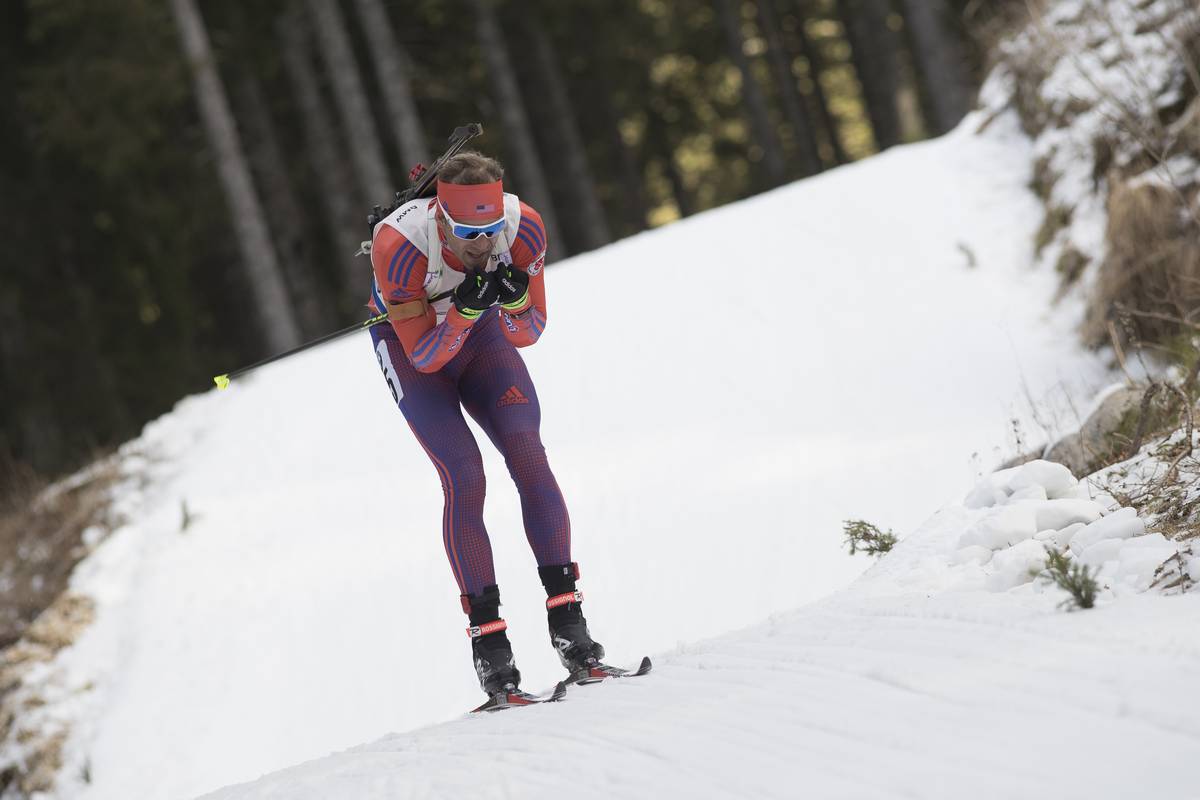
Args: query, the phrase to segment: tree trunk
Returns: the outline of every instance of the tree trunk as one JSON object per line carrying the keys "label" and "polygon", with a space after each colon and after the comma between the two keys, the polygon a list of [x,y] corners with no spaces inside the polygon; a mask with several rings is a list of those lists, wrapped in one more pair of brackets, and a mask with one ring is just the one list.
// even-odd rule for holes
{"label": "tree trunk", "polygon": [[343,19],[336,0],[308,0],[316,30],[321,53],[333,83],[335,97],[344,127],[350,141],[350,151],[359,186],[363,191],[364,214],[374,204],[386,205],[392,202],[396,189],[390,177],[389,172]]}
{"label": "tree trunk", "polygon": [[625,140],[620,129],[619,115],[611,99],[606,97],[599,99],[603,113],[612,122],[607,127],[610,145],[617,157],[620,185],[622,194],[621,206],[631,233],[641,232],[648,227],[648,210],[645,194],[643,172],[634,151]]}
{"label": "tree trunk", "polygon": [[568,256],[568,250],[561,236],[552,200],[529,126],[524,101],[509,59],[508,51],[491,0],[472,0],[476,18],[478,38],[496,94],[496,103],[512,158],[513,170],[516,174],[521,195],[541,214],[546,229],[547,241],[555,242],[556,258]]}
{"label": "tree trunk", "polygon": [[672,190],[672,195],[681,218],[691,216],[695,211],[688,191],[674,157],[674,152],[669,146],[664,149],[662,164]]}
{"label": "tree trunk", "polygon": [[813,46],[804,28],[803,10],[795,31],[801,55],[808,64],[813,86],[813,97],[817,107],[819,118],[826,132],[835,162],[839,165],[847,163],[848,159],[840,141],[838,124],[830,111],[828,101],[821,80],[821,76],[824,70],[824,62],[817,48]]}
{"label": "tree trunk", "polygon": [[913,57],[923,89],[921,96],[931,126],[938,135],[951,130],[970,109],[973,92],[968,63],[961,43],[946,23],[945,15],[949,12],[944,0],[901,0],[905,23],[911,40]]}
{"label": "tree trunk", "polygon": [[802,176],[814,175],[823,169],[815,135],[792,69],[791,58],[782,44],[774,0],[758,0],[759,17],[763,34],[767,44],[767,52],[775,79],[779,86],[782,105],[793,130]]}
{"label": "tree trunk", "polygon": [[862,89],[864,101],[878,150],[883,150],[901,142],[901,126],[896,102],[898,91],[898,61],[895,34],[888,28],[887,19],[890,7],[888,0],[839,0],[838,6],[851,47],[852,58]]}
{"label": "tree trunk", "polygon": [[611,238],[606,217],[597,197],[595,185],[562,74],[550,42],[536,13],[525,12],[524,21],[533,46],[533,60],[545,84],[547,101],[551,119],[549,131],[553,145],[550,149],[559,155],[569,205],[578,219],[574,228],[578,233],[584,250],[596,249],[609,243]]}
{"label": "tree trunk", "polygon": [[73,377],[87,386],[90,423],[82,437],[88,446],[95,446],[97,438],[107,440],[119,437],[132,427],[129,409],[120,389],[120,379],[114,366],[114,359],[109,358],[101,348],[100,336],[104,328],[96,307],[96,296],[78,267],[88,263],[86,250],[82,250],[73,236],[63,235],[57,243],[64,295],[70,298],[71,317],[80,330],[90,333],[76,338],[76,346],[80,367]]}
{"label": "tree trunk", "polygon": [[[55,422],[54,415],[59,410],[40,395],[50,395],[52,389],[41,380],[29,377],[39,373],[34,369],[35,359],[45,358],[37,355],[25,333],[30,330],[28,312],[34,304],[21,304],[19,291],[10,286],[0,291],[0,375],[4,375],[5,397],[4,415],[0,420],[4,427],[0,429],[0,467],[9,454],[40,469],[59,468],[66,454],[63,441],[63,426]],[[0,486],[0,499],[8,487]]]}
{"label": "tree trunk", "polygon": [[345,152],[337,131],[330,123],[325,103],[310,58],[310,41],[306,18],[293,10],[283,13],[278,22],[278,30],[282,44],[283,63],[300,110],[307,157],[316,175],[326,220],[336,251],[335,258],[342,284],[341,292],[346,310],[361,304],[370,284],[370,265],[354,255],[369,232],[366,223],[367,207],[356,207],[354,199],[357,195],[353,177],[340,153]]}
{"label": "tree trunk", "polygon": [[770,120],[766,100],[759,86],[750,63],[744,52],[744,42],[741,31],[740,0],[715,0],[721,26],[724,30],[730,55],[742,76],[742,98],[755,139],[763,152],[762,164],[770,186],[777,186],[785,182],[787,178],[784,158],[779,140]]}
{"label": "tree trunk", "polygon": [[396,142],[402,165],[409,169],[417,163],[429,164],[429,155],[418,112],[410,87],[411,65],[406,53],[397,39],[381,0],[356,0],[356,8],[364,30]]}
{"label": "tree trunk", "polygon": [[592,110],[599,118],[598,127],[603,130],[612,159],[616,161],[616,177],[619,188],[616,209],[630,234],[640,232],[648,228],[648,212],[644,183],[644,172],[634,149],[626,142],[621,130],[622,115],[616,102],[612,76],[615,72],[613,54],[604,41],[598,41],[593,32],[602,29],[602,22],[596,15],[604,11],[591,6],[585,6],[578,24],[571,27],[571,45],[576,52],[586,54],[590,68],[581,76],[585,82],[582,96],[588,98]]}
{"label": "tree trunk", "polygon": [[254,297],[267,345],[274,351],[287,350],[299,344],[300,334],[271,241],[264,215],[245,160],[232,114],[215,66],[204,25],[193,0],[169,0],[196,86],[196,95],[201,117],[217,161],[218,173],[228,201],[249,285]]}
{"label": "tree trunk", "polygon": [[324,301],[328,295],[321,290],[316,275],[307,215],[298,200],[283,157],[276,129],[271,117],[259,81],[252,70],[243,70],[238,78],[236,95],[240,119],[245,122],[250,162],[267,199],[265,209],[270,224],[276,232],[275,241],[287,280],[287,287],[303,333],[309,338],[328,331],[333,324]]}
{"label": "tree trunk", "polygon": [[646,145],[651,154],[657,154],[671,189],[671,195],[681,218],[690,216],[695,212],[690,193],[680,172],[675,158],[676,144],[669,125],[660,110],[650,108],[647,115]]}

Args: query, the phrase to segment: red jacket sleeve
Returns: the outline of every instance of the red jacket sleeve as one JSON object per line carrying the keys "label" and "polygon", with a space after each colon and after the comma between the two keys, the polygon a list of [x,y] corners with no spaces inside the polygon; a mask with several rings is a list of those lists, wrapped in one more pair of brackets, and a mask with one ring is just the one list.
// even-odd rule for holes
{"label": "red jacket sleeve", "polygon": [[528,346],[537,341],[546,326],[547,310],[543,271],[547,242],[542,219],[538,212],[522,201],[520,205],[521,215],[515,238],[510,247],[513,266],[529,274],[528,298],[525,303],[513,309],[501,309],[503,334],[517,347]]}
{"label": "red jacket sleeve", "polygon": [[437,372],[458,353],[470,332],[472,323],[452,307],[442,323],[437,323],[436,313],[428,303],[423,287],[429,260],[414,244],[390,226],[382,225],[375,234],[371,254],[373,270],[392,325],[410,362],[419,372]]}

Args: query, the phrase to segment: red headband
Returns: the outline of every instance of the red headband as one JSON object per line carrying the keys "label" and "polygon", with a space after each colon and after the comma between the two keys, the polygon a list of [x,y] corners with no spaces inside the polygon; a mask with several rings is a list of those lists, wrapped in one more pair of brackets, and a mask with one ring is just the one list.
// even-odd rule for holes
{"label": "red headband", "polygon": [[494,222],[504,216],[504,205],[502,181],[498,180],[491,183],[479,184],[451,184],[438,180],[437,187],[437,195],[439,202],[443,205],[455,222],[466,224],[480,224]]}

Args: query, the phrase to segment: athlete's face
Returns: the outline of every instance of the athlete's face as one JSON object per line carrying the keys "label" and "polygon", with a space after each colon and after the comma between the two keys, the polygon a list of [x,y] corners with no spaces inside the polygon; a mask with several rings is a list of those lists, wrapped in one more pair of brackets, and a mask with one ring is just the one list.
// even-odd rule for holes
{"label": "athlete's face", "polygon": [[447,247],[467,267],[472,270],[481,271],[486,267],[496,241],[496,238],[489,238],[482,235],[470,240],[461,239],[453,235],[450,225],[444,217],[439,214],[439,224],[443,232]]}

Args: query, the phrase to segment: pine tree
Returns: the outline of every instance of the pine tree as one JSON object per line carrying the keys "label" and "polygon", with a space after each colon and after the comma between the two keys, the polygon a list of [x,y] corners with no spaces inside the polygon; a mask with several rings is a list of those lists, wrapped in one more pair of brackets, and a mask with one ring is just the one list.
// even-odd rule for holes
{"label": "pine tree", "polygon": [[218,170],[238,237],[244,269],[257,303],[263,338],[272,350],[283,351],[300,344],[300,332],[285,287],[262,207],[245,158],[235,121],[214,63],[203,21],[193,0],[169,0],[195,81],[197,100],[211,145],[216,155]]}

